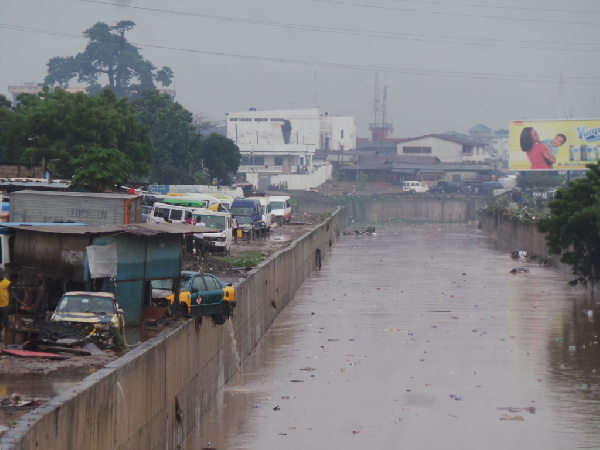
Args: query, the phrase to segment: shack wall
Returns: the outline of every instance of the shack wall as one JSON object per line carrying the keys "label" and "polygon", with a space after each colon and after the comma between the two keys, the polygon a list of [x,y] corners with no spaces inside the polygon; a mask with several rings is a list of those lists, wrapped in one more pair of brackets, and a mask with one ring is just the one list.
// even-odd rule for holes
{"label": "shack wall", "polygon": [[142,196],[129,196],[121,194],[102,194],[67,192],[51,192],[26,190],[13,192],[10,197],[9,217],[12,222],[40,222],[49,223],[70,221],[92,225],[119,225],[141,222],[141,214]]}
{"label": "shack wall", "polygon": [[236,343],[240,361],[244,361],[281,310],[292,299],[300,286],[321,260],[326,258],[330,249],[349,222],[348,210],[344,208],[339,210],[314,230],[306,234],[284,249],[274,254],[236,286],[238,303],[231,323],[233,334],[227,325],[214,327],[207,317],[202,323],[192,319],[166,330],[121,358],[111,363],[24,417],[0,439],[0,449],[76,449],[83,448],[106,449],[160,449],[177,448],[192,430],[219,390],[237,371]]}

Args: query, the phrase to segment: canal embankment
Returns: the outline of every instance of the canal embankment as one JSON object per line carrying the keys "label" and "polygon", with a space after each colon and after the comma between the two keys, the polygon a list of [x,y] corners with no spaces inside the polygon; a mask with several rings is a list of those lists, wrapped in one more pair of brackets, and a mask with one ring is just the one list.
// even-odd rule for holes
{"label": "canal embankment", "polygon": [[486,204],[483,198],[458,199],[450,198],[435,199],[406,196],[400,199],[353,199],[339,206],[334,202],[300,201],[295,206],[295,215],[307,212],[329,215],[326,220],[285,248],[271,255],[266,261],[249,272],[244,280],[236,285],[237,306],[230,325],[214,326],[210,320],[187,320],[167,330],[96,372],[27,415],[0,439],[0,449],[65,449],[94,448],[151,449],[177,448],[185,439],[214,399],[216,394],[234,375],[281,310],[293,299],[296,292],[313,270],[321,264],[343,230],[349,226],[351,220],[375,223],[395,220],[441,222],[464,222],[480,220],[482,229],[514,245],[516,250],[526,250],[539,255],[546,254],[543,236],[534,236],[535,226],[530,230],[515,229],[512,224],[500,224],[482,217],[477,212]]}

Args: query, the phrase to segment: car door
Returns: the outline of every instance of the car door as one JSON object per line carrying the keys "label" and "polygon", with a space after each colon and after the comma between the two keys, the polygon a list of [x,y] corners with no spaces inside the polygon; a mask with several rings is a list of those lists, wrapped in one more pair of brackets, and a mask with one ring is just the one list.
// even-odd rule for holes
{"label": "car door", "polygon": [[206,290],[203,294],[203,304],[219,304],[223,299],[223,290],[219,282],[215,278],[214,276],[207,274],[202,276],[204,282],[206,286]]}
{"label": "car door", "polygon": [[206,286],[204,282],[204,278],[200,275],[196,275],[198,276],[193,277],[191,284],[191,304],[194,305],[206,304]]}

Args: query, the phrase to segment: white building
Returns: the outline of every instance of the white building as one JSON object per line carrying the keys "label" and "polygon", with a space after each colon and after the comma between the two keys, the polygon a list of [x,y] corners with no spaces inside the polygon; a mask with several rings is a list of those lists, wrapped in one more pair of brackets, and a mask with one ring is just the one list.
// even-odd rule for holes
{"label": "white building", "polygon": [[485,150],[486,144],[478,141],[445,134],[433,134],[416,138],[408,139],[398,143],[397,150],[397,155],[426,156],[430,156],[438,158],[441,162],[464,163],[482,163],[491,157]]}
{"label": "white building", "polygon": [[[240,149],[242,161],[237,174],[260,189],[267,189],[272,185],[278,185],[283,182],[291,189],[305,189],[322,184],[331,174],[331,166],[324,161],[315,161],[314,156],[316,150],[352,150],[356,148],[356,125],[353,117],[332,116],[327,113],[321,114],[318,108],[312,108],[296,110],[272,110],[260,111],[253,108],[247,111],[227,113],[227,137],[233,140]],[[282,128],[287,120],[292,127],[286,144]]]}

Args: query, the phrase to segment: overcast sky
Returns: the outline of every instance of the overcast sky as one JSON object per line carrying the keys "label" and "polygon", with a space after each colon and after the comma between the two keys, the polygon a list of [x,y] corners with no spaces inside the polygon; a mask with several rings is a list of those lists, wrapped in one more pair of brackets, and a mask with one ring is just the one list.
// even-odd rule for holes
{"label": "overcast sky", "polygon": [[8,95],[8,86],[43,82],[49,58],[73,56],[84,50],[87,43],[81,33],[100,21],[112,26],[121,20],[131,20],[137,25],[125,36],[157,67],[168,66],[173,69],[177,101],[190,111],[223,122],[226,113],[249,109],[294,109],[318,106],[322,112],[355,117],[359,137],[367,137],[369,123],[374,121],[376,73],[379,77],[381,120],[384,86],[387,86],[386,120],[394,125],[393,137],[412,137],[451,130],[465,133],[479,122],[495,130],[508,128],[510,120],[531,119],[598,118],[600,111],[600,0],[169,0],[122,0],[94,1],[72,0],[0,0],[0,94]]}

